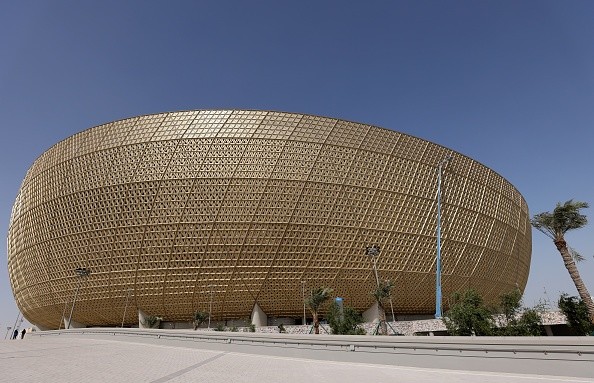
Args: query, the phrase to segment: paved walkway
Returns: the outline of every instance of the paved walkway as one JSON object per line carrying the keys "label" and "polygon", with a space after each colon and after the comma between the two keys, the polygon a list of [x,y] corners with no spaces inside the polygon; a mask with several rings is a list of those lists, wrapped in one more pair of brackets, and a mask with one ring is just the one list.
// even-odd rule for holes
{"label": "paved walkway", "polygon": [[499,383],[518,382],[523,383],[594,382],[594,379],[569,378],[532,375],[504,374],[450,370],[444,370],[324,361],[236,353],[167,346],[153,343],[145,344],[122,340],[103,340],[73,337],[54,337],[50,336],[0,341],[0,382],[213,382],[225,382],[290,383],[297,382],[312,383],[339,382],[343,383],[380,382],[463,382]]}

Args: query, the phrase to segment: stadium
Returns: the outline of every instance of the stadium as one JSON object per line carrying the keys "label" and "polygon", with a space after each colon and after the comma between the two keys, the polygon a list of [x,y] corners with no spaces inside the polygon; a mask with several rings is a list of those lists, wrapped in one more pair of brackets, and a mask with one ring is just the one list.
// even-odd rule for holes
{"label": "stadium", "polygon": [[28,170],[14,203],[8,234],[8,272],[16,303],[26,319],[45,330],[61,327],[71,311],[73,324],[81,326],[138,326],[138,311],[174,323],[189,322],[195,310],[211,311],[213,320],[253,320],[255,311],[267,318],[302,318],[304,297],[313,287],[328,286],[348,305],[362,312],[373,306],[376,281],[366,247],[376,243],[382,251],[375,259],[379,278],[394,281],[393,306],[397,315],[431,315],[435,313],[437,180],[439,164],[450,155],[453,159],[441,168],[441,248],[444,309],[452,292],[474,287],[490,302],[518,286],[523,291],[530,271],[531,233],[527,203],[517,189],[496,172],[466,156],[429,141],[379,127],[332,118],[284,112],[239,110],[198,110],[138,116],[90,128],[61,141],[42,154]]}

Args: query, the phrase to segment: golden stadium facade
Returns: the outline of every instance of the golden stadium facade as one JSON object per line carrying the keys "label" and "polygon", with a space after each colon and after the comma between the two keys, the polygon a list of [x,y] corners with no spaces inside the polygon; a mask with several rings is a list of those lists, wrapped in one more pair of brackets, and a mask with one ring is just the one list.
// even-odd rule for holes
{"label": "golden stadium facade", "polygon": [[[531,258],[531,234],[527,204],[519,192],[500,175],[470,158],[439,145],[395,131],[331,118],[282,112],[235,110],[203,110],[156,114],[125,119],[88,129],[56,144],[37,159],[27,173],[13,207],[8,236],[8,271],[17,304],[27,320],[44,328],[58,328],[71,309],[73,296],[80,285],[72,321],[91,326],[120,324],[126,307],[125,323],[138,323],[137,309],[173,322],[189,321],[194,310],[208,311],[211,304],[213,319],[249,318],[256,304],[267,316],[300,318],[303,314],[303,293],[314,287],[328,286],[349,305],[362,312],[372,306],[375,279],[364,247],[377,243],[382,250],[376,261],[380,278],[394,280],[393,301],[396,314],[432,314],[435,310],[437,164],[448,154],[454,157],[442,171],[442,242],[444,307],[452,292],[474,286],[489,302],[517,286],[525,288]],[[73,270],[82,266],[92,272],[87,278],[78,277]]]}

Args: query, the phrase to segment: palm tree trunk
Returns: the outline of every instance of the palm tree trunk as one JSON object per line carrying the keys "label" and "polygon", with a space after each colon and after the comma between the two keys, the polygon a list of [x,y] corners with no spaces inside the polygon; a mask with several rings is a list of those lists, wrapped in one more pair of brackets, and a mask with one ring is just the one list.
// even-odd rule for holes
{"label": "palm tree trunk", "polygon": [[319,326],[318,313],[314,311],[313,316],[314,328],[314,332],[315,334],[319,334]]}
{"label": "palm tree trunk", "polygon": [[380,322],[380,335],[387,335],[387,328],[385,310],[383,303],[382,305],[378,300],[378,318]]}
{"label": "palm tree trunk", "polygon": [[569,251],[565,240],[562,238],[554,241],[555,244],[562,257],[564,264],[568,271],[575,285],[580,297],[587,307],[589,318],[591,323],[594,324],[594,305],[591,296],[582,280],[574,260]]}

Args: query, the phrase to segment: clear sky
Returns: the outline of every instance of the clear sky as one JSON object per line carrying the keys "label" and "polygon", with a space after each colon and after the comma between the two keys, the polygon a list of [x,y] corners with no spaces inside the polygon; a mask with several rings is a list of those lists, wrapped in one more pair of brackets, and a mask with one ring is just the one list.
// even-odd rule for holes
{"label": "clear sky", "polygon": [[[411,134],[461,152],[495,170],[517,187],[527,201],[531,214],[553,209],[557,202],[574,198],[594,204],[594,1],[549,1],[297,1],[26,1],[0,2],[0,117],[1,135],[0,232],[7,234],[11,208],[25,173],[39,155],[60,140],[94,125],[137,115],[167,111],[215,108],[248,108],[309,113],[367,123]],[[551,240],[534,230],[531,271],[524,302],[529,305],[542,298],[555,301],[560,292],[578,295]],[[590,225],[566,236],[569,243],[588,259],[578,265],[590,292],[594,294],[594,216]],[[17,314],[6,270],[6,248],[2,247],[0,269],[0,330],[12,326]]]}

